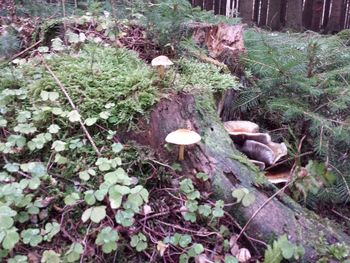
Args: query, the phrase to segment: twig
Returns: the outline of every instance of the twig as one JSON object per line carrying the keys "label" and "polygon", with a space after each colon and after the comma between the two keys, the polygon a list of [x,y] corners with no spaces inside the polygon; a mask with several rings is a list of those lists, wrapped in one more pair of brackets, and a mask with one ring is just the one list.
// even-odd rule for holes
{"label": "twig", "polygon": [[284,160],[276,163],[266,168],[265,171],[269,170],[281,164],[285,163],[294,159],[295,161],[295,158],[299,158],[304,156],[309,155],[313,153],[313,151],[311,151],[301,154],[299,154]]}
{"label": "twig", "polygon": [[11,58],[10,61],[12,61],[22,55],[30,50],[42,42],[42,40],[40,40],[38,41],[29,47],[18,53]]}
{"label": "twig", "polygon": [[[51,69],[46,63],[42,55],[40,53],[40,57],[43,64],[47,70],[51,75],[69,102],[72,108],[78,112],[78,111],[74,103],[69,95],[67,91],[61,82]],[[83,122],[82,117],[81,119],[80,117],[79,122],[86,136],[90,142],[98,156],[102,155],[101,154],[97,147]]]}
{"label": "twig", "polygon": [[350,218],[345,216],[333,209],[331,211],[342,218],[348,221],[350,221]]}
{"label": "twig", "polygon": [[220,234],[216,232],[203,232],[194,230],[181,227],[173,224],[169,224],[165,222],[158,220],[156,220],[158,223],[181,230],[185,232],[190,232],[197,236],[206,237],[212,235],[220,236]]}
{"label": "twig", "polygon": [[280,189],[263,203],[254,213],[246,223],[240,232],[236,240],[238,240],[242,235],[245,231],[251,222],[262,209],[276,196],[280,193],[284,191],[291,183],[293,181],[289,181],[284,187]]}

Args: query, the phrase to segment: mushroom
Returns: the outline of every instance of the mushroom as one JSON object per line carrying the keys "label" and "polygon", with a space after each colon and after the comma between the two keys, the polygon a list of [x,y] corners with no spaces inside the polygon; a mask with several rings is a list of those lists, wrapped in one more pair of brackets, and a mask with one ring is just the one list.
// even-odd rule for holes
{"label": "mushroom", "polygon": [[259,131],[259,126],[256,124],[252,122],[248,121],[228,121],[223,123],[226,130],[230,133],[258,133]]}
{"label": "mushroom", "polygon": [[201,138],[199,134],[193,131],[186,129],[179,129],[177,130],[172,132],[166,136],[165,141],[168,143],[176,144],[179,145],[179,157],[178,157],[180,161],[184,160],[184,151],[185,145],[189,145],[197,143],[201,140]]}
{"label": "mushroom", "polygon": [[262,143],[256,141],[250,140],[246,140],[243,145],[244,146],[240,147],[240,151],[247,155],[249,158],[255,160],[263,162],[268,165],[270,165],[274,162],[275,158],[274,152],[266,145]]}
{"label": "mushroom", "polygon": [[151,61],[151,64],[152,66],[157,68],[159,78],[162,79],[164,78],[165,70],[166,67],[169,66],[173,65],[173,62],[167,57],[162,55],[155,58]]}
{"label": "mushroom", "polygon": [[269,182],[272,182],[270,183],[275,184],[287,182],[289,181],[290,173],[290,171],[286,171],[288,172],[284,172],[272,173],[270,172],[266,173],[266,176]]}
{"label": "mushroom", "polygon": [[254,160],[248,159],[261,170],[263,171],[265,168],[266,167],[264,162],[259,161],[255,160]]}
{"label": "mushroom", "polygon": [[274,153],[275,157],[273,164],[280,160],[282,157],[287,155],[288,151],[286,146],[285,143],[275,143],[270,141],[267,145]]}

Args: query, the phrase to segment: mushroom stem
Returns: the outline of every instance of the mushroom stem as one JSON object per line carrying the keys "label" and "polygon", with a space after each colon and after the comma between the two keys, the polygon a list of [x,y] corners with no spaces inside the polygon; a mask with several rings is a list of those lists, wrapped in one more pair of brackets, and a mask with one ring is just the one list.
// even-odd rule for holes
{"label": "mushroom stem", "polygon": [[184,160],[184,153],[185,145],[180,145],[179,148],[179,160],[182,161]]}
{"label": "mushroom stem", "polygon": [[165,67],[163,66],[158,66],[157,69],[159,78],[162,80],[164,78],[165,72]]}

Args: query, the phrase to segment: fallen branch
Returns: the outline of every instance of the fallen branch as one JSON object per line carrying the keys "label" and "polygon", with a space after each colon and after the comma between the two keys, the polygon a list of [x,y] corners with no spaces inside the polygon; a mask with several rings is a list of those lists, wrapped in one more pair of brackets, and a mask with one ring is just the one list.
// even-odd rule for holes
{"label": "fallen branch", "polygon": [[262,209],[276,196],[280,193],[284,191],[291,183],[293,181],[289,181],[285,186],[277,191],[277,192],[267,199],[266,200],[254,213],[249,219],[243,227],[240,232],[236,240],[237,242],[239,239],[247,228],[251,222]]}
{"label": "fallen branch", "polygon": [[35,47],[43,41],[41,40],[38,41],[32,45],[20,52],[13,56],[10,60],[11,61],[12,61],[17,58],[24,54],[30,50]]}
{"label": "fallen branch", "polygon": [[[77,109],[77,108],[69,95],[67,91],[61,82],[51,69],[46,63],[42,55],[40,53],[40,57],[43,64],[47,70],[51,75],[69,102],[73,110],[75,110],[79,113]],[[81,119],[80,117],[79,122],[86,136],[90,142],[98,156],[102,155],[101,154],[97,147],[83,122],[82,117]]]}

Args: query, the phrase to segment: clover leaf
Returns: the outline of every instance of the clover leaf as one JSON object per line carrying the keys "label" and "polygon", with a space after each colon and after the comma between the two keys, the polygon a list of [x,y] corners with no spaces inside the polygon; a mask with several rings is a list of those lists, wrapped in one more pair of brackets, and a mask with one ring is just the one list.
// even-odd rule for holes
{"label": "clover leaf", "polygon": [[83,222],[85,222],[90,219],[92,222],[97,223],[101,222],[106,216],[106,206],[96,206],[87,209],[84,211],[81,218]]}
{"label": "clover leaf", "polygon": [[95,243],[98,245],[102,246],[102,248],[103,252],[108,254],[117,249],[117,246],[116,241],[120,240],[119,239],[119,236],[117,231],[114,230],[110,227],[106,227],[101,230],[101,231],[97,236]]}
{"label": "clover leaf", "polygon": [[147,239],[145,235],[141,233],[136,234],[138,235],[133,235],[131,238],[131,240],[130,245],[135,248],[136,248],[137,251],[140,252],[146,249],[148,245],[147,243]]}

